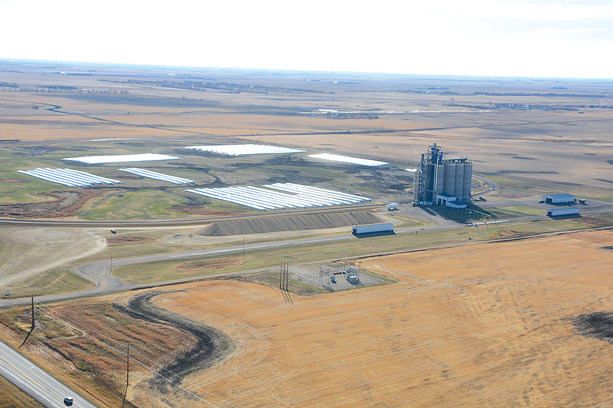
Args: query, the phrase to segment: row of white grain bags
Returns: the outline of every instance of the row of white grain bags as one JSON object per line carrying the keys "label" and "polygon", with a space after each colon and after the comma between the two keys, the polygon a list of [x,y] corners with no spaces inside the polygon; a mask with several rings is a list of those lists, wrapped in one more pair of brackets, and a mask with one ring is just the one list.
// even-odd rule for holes
{"label": "row of white grain bags", "polygon": [[231,187],[227,188],[186,190],[209,197],[239,204],[260,210],[270,210],[290,208],[305,208],[315,206],[315,203],[308,203],[303,200],[299,200],[296,196],[253,187]]}
{"label": "row of white grain bags", "polygon": [[191,184],[195,183],[195,181],[183,178],[168,175],[151,171],[145,169],[135,168],[127,168],[123,169],[117,169],[120,171],[126,172],[148,178],[164,181],[179,185],[186,184]]}
{"label": "row of white grain bags", "polygon": [[265,185],[264,187],[293,193],[308,197],[322,197],[322,198],[338,200],[343,204],[352,204],[367,201],[371,201],[371,199],[367,198],[320,188],[307,186],[291,183],[276,183],[271,185]]}
{"label": "row of white grain bags", "polygon": [[203,189],[186,190],[189,192],[243,205],[260,210],[292,208],[304,208],[353,204],[365,201],[371,201],[369,199],[323,189],[303,186],[289,183],[285,184],[277,183],[277,184],[264,187],[287,191],[294,194],[286,194],[255,187],[235,187],[211,189],[201,188]]}
{"label": "row of white grain bags", "polygon": [[291,195],[253,187],[230,187],[226,188],[186,190],[188,191],[214,198],[243,205],[260,210],[271,210],[280,209],[313,206],[297,200]]}
{"label": "row of white grain bags", "polygon": [[120,181],[97,176],[84,172],[75,170],[67,169],[36,168],[35,170],[25,171],[18,170],[17,172],[55,183],[72,187],[83,187],[90,186],[93,184],[121,184]]}

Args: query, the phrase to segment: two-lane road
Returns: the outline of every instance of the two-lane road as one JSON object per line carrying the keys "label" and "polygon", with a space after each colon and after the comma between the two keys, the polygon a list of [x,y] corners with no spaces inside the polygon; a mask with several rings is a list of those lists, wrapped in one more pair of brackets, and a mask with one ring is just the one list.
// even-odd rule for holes
{"label": "two-lane road", "polygon": [[73,407],[83,408],[81,407],[93,408],[97,407],[40,368],[4,343],[0,342],[0,375],[8,380],[24,392],[32,397],[41,404],[46,407],[52,408],[65,407],[64,398],[68,396],[73,398],[74,402]]}

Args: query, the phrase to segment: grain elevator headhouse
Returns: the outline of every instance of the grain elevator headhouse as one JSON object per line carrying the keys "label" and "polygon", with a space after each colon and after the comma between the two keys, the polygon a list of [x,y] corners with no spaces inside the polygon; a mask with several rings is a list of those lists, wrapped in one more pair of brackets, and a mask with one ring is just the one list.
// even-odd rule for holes
{"label": "grain elevator headhouse", "polygon": [[465,208],[471,197],[472,162],[465,158],[445,158],[442,149],[435,144],[428,148],[427,154],[422,154],[420,163],[415,176],[414,195],[414,202],[420,205],[441,205],[454,208]]}

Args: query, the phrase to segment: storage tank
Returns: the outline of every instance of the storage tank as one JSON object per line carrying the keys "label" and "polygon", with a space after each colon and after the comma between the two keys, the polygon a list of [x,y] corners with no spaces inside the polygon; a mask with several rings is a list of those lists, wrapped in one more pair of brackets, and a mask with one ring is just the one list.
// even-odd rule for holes
{"label": "storage tank", "polygon": [[435,171],[436,165],[431,163],[426,163],[425,168],[425,182],[424,201],[432,201],[432,193],[435,188],[434,181]]}
{"label": "storage tank", "polygon": [[445,165],[441,164],[436,166],[437,168],[438,173],[435,173],[435,191],[439,193],[443,192],[444,188],[445,169]]}
{"label": "storage tank", "polygon": [[455,189],[456,167],[458,166],[454,163],[447,163],[445,166],[445,170],[444,187],[441,192],[452,196],[456,196]]}
{"label": "storage tank", "polygon": [[464,165],[463,188],[463,193],[461,201],[467,203],[470,201],[470,197],[472,185],[472,168],[473,164],[470,162],[466,162]]}
{"label": "storage tank", "polygon": [[465,164],[463,163],[458,163],[456,166],[455,189],[455,194],[454,194],[459,201],[464,201],[462,197],[463,197],[464,186],[463,185]]}

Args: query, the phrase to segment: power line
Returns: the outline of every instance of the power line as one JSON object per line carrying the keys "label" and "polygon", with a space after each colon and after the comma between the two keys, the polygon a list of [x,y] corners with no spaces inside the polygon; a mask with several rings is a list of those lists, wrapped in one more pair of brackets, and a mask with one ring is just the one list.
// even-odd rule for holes
{"label": "power line", "polygon": [[[217,407],[217,406],[198,395],[190,391],[156,371],[137,359],[133,356],[128,356],[127,353],[112,346],[89,334],[82,329],[77,328],[67,323],[55,315],[54,313],[90,331],[123,347],[127,345],[107,336],[54,310],[51,312],[47,310],[48,306],[35,301],[40,306],[39,310],[43,313],[52,318],[76,331],[82,332],[84,336],[88,337],[100,344],[107,347],[119,354],[126,356],[154,374],[160,377],[171,384],[177,387],[212,406]],[[200,386],[194,384],[181,378],[179,374],[174,373],[146,356],[138,351],[133,351],[137,354],[147,360],[152,364],[160,368],[159,370],[164,371],[195,388],[219,400],[228,405],[238,408],[237,406],[210,392],[204,389]]]}
{"label": "power line", "polygon": [[[194,397],[198,398],[214,407],[218,407],[200,396],[186,389],[178,384],[167,378],[132,356],[130,356],[131,359],[152,373],[160,377],[172,385],[177,387],[188,393],[193,395]],[[121,355],[127,356],[127,353],[113,347],[92,336],[87,333],[84,333],[85,336],[90,338],[99,344],[107,347],[112,350]],[[65,325],[75,330],[79,330],[78,329],[64,322],[60,319],[53,315],[48,311],[42,311],[50,317],[55,319]]]}
{"label": "power line", "polygon": [[[53,313],[63,317],[63,318],[72,322],[100,336],[124,347],[126,347],[126,344],[111,338],[85,325],[74,320],[69,317],[58,312],[53,309]],[[153,364],[157,366],[162,370],[167,371],[171,375],[179,377],[179,374],[174,373],[148,357],[142,353],[137,351],[132,351],[139,355]],[[42,304],[36,303],[43,307],[43,308],[48,306]],[[75,328],[74,328],[76,330],[80,330]]]}

